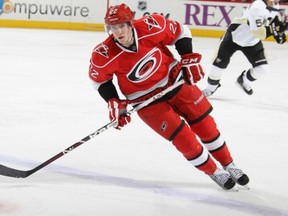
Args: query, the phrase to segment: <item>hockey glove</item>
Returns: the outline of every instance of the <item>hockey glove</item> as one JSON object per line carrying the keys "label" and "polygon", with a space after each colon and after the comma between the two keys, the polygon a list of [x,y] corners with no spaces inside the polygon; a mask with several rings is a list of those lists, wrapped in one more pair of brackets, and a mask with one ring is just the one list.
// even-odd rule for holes
{"label": "hockey glove", "polygon": [[285,31],[287,27],[287,23],[285,22],[281,22],[278,17],[279,16],[274,16],[276,17],[272,20],[271,25],[271,29],[273,36],[277,42],[277,43],[282,44],[286,42],[286,38]]}
{"label": "hockey glove", "polygon": [[113,98],[108,101],[109,117],[111,121],[116,121],[117,124],[115,124],[114,128],[119,129],[119,130],[131,121],[131,117],[126,114],[127,112],[128,101],[126,100],[120,100]]}
{"label": "hockey glove", "polygon": [[183,74],[184,78],[188,84],[194,84],[204,77],[204,73],[200,63],[202,56],[201,54],[197,53],[189,53],[187,54],[181,55],[181,58],[180,63],[183,69]]}

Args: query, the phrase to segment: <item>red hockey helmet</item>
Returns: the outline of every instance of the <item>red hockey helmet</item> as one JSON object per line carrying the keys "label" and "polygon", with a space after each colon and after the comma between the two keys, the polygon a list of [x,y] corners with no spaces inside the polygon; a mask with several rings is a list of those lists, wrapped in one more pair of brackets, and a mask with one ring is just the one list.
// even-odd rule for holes
{"label": "red hockey helmet", "polygon": [[106,25],[113,25],[121,23],[130,22],[132,22],[134,18],[134,14],[131,10],[126,4],[122,3],[121,5],[111,6],[108,9],[105,16],[104,20]]}

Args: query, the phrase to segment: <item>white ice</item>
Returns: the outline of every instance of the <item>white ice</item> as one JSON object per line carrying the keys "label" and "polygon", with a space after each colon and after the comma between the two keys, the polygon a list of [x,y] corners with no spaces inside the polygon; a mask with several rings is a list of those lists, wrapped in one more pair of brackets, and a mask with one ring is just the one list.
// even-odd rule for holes
{"label": "white ice", "polygon": [[[222,86],[210,99],[214,109],[212,114],[229,146],[235,161],[250,177],[250,190],[240,188],[238,192],[225,192],[207,176],[192,167],[172,145],[157,135],[142,122],[135,113],[132,117],[132,123],[120,131],[111,128],[27,178],[21,179],[0,176],[0,215],[23,216],[39,215],[44,216],[90,216],[94,215],[105,216],[149,216],[183,216],[198,215],[213,216],[217,215],[226,216],[263,215],[268,216],[288,215],[288,131],[288,113],[287,86],[288,74],[287,63],[288,49],[287,44],[279,45],[274,42],[264,42],[270,66],[270,73],[253,84],[254,96],[247,96],[234,82],[242,70],[250,67],[242,53],[236,53],[222,79]],[[92,87],[88,75],[89,58],[94,46],[105,38],[107,34],[96,32],[16,29],[0,28],[0,164],[23,170],[32,169],[109,122],[106,104]],[[194,50],[203,54],[202,65],[208,75],[212,58],[218,42],[217,38],[193,38]],[[204,88],[204,80],[198,85]]]}

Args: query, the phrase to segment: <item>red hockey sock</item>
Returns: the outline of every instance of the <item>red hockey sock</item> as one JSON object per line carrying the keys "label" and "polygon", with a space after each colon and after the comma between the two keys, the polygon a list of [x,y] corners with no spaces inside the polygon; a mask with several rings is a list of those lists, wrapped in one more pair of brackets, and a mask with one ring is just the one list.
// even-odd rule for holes
{"label": "red hockey sock", "polygon": [[216,169],[216,165],[210,156],[207,150],[203,148],[196,138],[195,135],[187,125],[186,124],[172,141],[174,145],[184,156],[193,166],[209,175],[213,173]]}
{"label": "red hockey sock", "polygon": [[207,148],[210,153],[216,160],[220,162],[222,166],[225,166],[232,162],[233,160],[231,156],[230,152],[224,140],[221,135],[220,133],[216,138],[215,140],[208,142],[203,142],[205,147]]}
{"label": "red hockey sock", "polygon": [[228,148],[222,136],[218,130],[216,124],[214,120],[211,116],[208,116],[196,124],[192,125],[191,127],[194,132],[199,136],[202,142],[209,152],[216,160],[220,162],[222,166],[225,166],[232,162],[233,160],[231,156]]}

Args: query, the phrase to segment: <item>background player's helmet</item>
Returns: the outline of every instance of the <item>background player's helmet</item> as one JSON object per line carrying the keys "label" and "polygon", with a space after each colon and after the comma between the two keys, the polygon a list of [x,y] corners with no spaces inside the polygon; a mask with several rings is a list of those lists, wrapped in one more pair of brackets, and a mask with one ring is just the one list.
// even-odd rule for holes
{"label": "background player's helmet", "polygon": [[125,4],[120,4],[122,5],[110,6],[108,9],[105,16],[104,20],[106,25],[113,25],[127,22],[132,23],[134,18],[134,14],[129,7]]}

